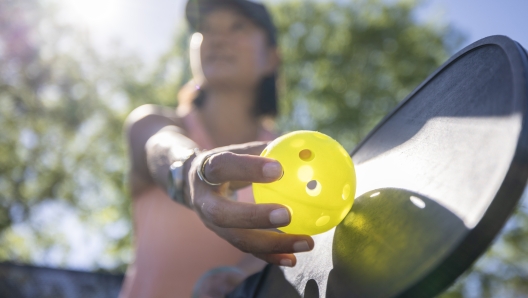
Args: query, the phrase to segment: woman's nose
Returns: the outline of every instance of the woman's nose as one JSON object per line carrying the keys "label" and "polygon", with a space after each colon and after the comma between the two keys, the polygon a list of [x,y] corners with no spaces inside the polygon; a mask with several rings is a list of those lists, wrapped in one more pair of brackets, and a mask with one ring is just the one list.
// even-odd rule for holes
{"label": "woman's nose", "polygon": [[227,30],[226,30],[217,29],[211,32],[210,31],[209,37],[212,43],[212,44],[219,45],[224,43],[229,42],[229,41],[231,37],[231,33]]}

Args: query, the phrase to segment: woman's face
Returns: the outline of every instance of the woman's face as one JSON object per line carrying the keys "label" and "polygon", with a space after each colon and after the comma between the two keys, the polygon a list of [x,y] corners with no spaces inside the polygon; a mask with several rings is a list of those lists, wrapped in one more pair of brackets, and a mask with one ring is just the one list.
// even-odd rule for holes
{"label": "woman's face", "polygon": [[275,47],[269,46],[266,32],[246,17],[231,9],[225,8],[219,8],[207,14],[199,29],[203,37],[200,49],[200,56],[202,72],[209,86],[244,88],[254,88],[263,77],[274,72],[278,64],[278,59]]}

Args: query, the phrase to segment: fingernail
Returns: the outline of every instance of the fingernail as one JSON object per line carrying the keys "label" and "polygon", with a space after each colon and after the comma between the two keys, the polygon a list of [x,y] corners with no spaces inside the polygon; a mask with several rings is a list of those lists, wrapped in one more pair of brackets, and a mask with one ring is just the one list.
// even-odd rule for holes
{"label": "fingernail", "polygon": [[280,261],[280,265],[283,266],[292,267],[292,263],[293,264],[291,260],[289,259],[281,259]]}
{"label": "fingernail", "polygon": [[280,208],[272,211],[271,211],[269,215],[269,219],[271,223],[272,224],[276,226],[282,226],[287,225],[290,221],[290,215],[287,209],[285,208]]}
{"label": "fingernail", "polygon": [[309,251],[310,249],[308,244],[307,241],[303,240],[302,241],[298,241],[293,244],[293,248],[294,252],[302,252]]}
{"label": "fingernail", "polygon": [[282,176],[283,170],[281,165],[277,162],[269,162],[264,165],[262,170],[263,172],[264,177],[269,178],[279,178]]}

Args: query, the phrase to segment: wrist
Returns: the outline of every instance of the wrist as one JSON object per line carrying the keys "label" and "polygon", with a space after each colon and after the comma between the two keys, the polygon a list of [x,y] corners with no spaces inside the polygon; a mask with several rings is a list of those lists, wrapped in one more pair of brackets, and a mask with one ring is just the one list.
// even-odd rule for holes
{"label": "wrist", "polygon": [[193,154],[183,163],[183,196],[185,204],[185,205],[191,209],[194,209],[192,205],[191,195],[190,180],[190,176],[189,174],[191,170],[192,164],[194,160],[197,156],[199,153],[199,149],[195,149]]}
{"label": "wrist", "polygon": [[189,164],[190,166],[189,160],[192,160],[196,155],[197,149],[192,149],[179,146],[170,148],[170,167],[168,177],[167,193],[172,200],[185,206],[191,208],[188,183],[188,174],[190,169]]}

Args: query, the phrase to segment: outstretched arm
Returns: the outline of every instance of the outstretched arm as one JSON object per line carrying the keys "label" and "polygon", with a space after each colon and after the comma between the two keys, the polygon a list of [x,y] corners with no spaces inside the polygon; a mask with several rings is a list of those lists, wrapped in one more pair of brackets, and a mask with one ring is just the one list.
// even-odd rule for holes
{"label": "outstretched arm", "polygon": [[[277,161],[258,156],[267,144],[260,142],[244,144],[217,148],[202,154],[193,160],[187,161],[183,171],[187,173],[185,181],[185,203],[198,214],[202,221],[208,228],[240,250],[252,254],[265,261],[279,265],[294,266],[297,261],[293,253],[311,250],[314,244],[312,238],[306,235],[290,235],[268,230],[290,224],[290,214],[286,207],[278,204],[255,204],[232,201],[228,197],[229,191],[249,185],[253,182],[266,183],[280,179],[283,170]],[[196,145],[184,135],[177,119],[168,117],[155,107],[147,106],[144,111],[138,110],[133,112],[127,121],[127,131],[131,148],[132,168],[131,176],[133,194],[137,194],[146,188],[158,185],[165,189],[170,165],[172,161],[170,152],[176,147],[184,147],[191,148]],[[205,177],[210,181],[221,184],[217,186],[209,186],[198,177],[197,172],[203,165]],[[147,113],[149,108],[154,110],[157,114]],[[205,156],[210,156],[204,165],[203,161]]]}
{"label": "outstretched arm", "polygon": [[181,119],[176,117],[173,110],[164,107],[153,105],[144,105],[135,109],[127,118],[125,122],[125,132],[128,140],[129,154],[131,166],[130,171],[130,185],[133,197],[137,196],[147,189],[157,185],[163,189],[167,189],[167,180],[169,168],[173,158],[170,153],[171,147],[195,148],[196,146],[193,141],[186,137],[182,127]]}

